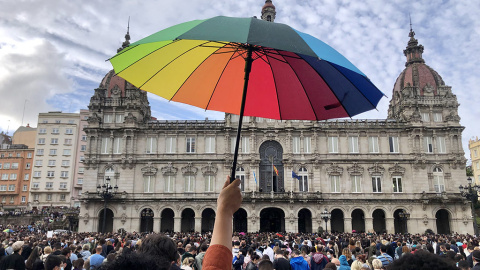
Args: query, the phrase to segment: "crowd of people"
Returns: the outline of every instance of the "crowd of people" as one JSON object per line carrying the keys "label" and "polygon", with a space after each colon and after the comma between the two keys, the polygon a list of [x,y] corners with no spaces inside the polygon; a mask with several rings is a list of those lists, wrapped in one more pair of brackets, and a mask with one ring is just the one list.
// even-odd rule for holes
{"label": "crowd of people", "polygon": [[100,233],[83,233],[67,232],[48,236],[38,230],[19,229],[0,233],[0,270],[8,269],[51,270],[83,270],[162,269],[209,270],[213,269],[254,270],[333,270],[424,269],[480,269],[480,238],[471,235],[399,234],[351,233],[241,233],[232,231],[232,215],[240,206],[242,199],[238,179],[232,183],[226,182],[217,202],[217,212],[214,231],[205,233],[138,233],[134,232]]}

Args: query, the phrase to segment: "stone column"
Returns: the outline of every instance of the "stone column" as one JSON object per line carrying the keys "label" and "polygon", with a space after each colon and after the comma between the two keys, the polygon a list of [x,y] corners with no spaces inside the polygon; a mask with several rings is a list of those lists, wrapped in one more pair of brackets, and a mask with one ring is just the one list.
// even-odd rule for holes
{"label": "stone column", "polygon": [[152,227],[153,232],[160,232],[161,230],[161,219],[162,218],[154,216],[156,217],[153,218],[153,229]]}
{"label": "stone column", "polygon": [[248,232],[256,232],[260,231],[260,221],[258,217],[254,212],[251,216],[247,217],[247,228]]}
{"label": "stone column", "polygon": [[365,217],[365,231],[368,232],[373,231],[373,218],[369,217]]}
{"label": "stone column", "polygon": [[395,229],[394,228],[394,218],[392,217],[387,217],[386,219],[385,217],[386,223],[386,227],[387,233],[394,233]]}
{"label": "stone column", "polygon": [[344,228],[345,232],[350,233],[352,232],[352,221],[351,217],[348,217],[344,218]]}
{"label": "stone column", "polygon": [[132,217],[131,220],[131,231],[134,231],[139,232],[140,230],[140,218],[138,217]]}
{"label": "stone column", "polygon": [[197,232],[201,232],[202,218],[200,217],[195,217],[195,231]]}
{"label": "stone column", "polygon": [[180,232],[181,230],[181,217],[174,217],[174,231],[176,232]]}

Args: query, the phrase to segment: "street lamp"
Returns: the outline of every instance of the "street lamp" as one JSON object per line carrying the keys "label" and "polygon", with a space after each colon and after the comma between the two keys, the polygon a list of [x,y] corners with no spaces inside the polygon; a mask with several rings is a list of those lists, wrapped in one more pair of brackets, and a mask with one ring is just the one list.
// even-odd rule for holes
{"label": "street lamp", "polygon": [[328,211],[326,207],[323,212],[320,213],[321,219],[323,219],[325,222],[325,231],[328,232],[328,222],[331,218],[331,213],[329,212]]}
{"label": "street lamp", "polygon": [[105,178],[105,182],[101,187],[99,183],[97,186],[97,195],[104,199],[103,217],[102,232],[104,232],[105,233],[106,215],[107,202],[115,196],[118,190],[118,186],[113,187],[110,183],[110,177]]}
{"label": "street lamp", "polygon": [[473,179],[470,177],[467,178],[468,185],[464,186],[460,185],[459,190],[461,194],[461,196],[465,198],[471,202],[471,209],[473,217],[474,223],[474,231],[475,235],[478,235],[478,227],[477,223],[475,210],[474,206],[478,200],[478,193],[480,190],[480,186],[476,185],[472,185]]}
{"label": "street lamp", "polygon": [[407,221],[410,217],[410,213],[409,213],[405,210],[403,210],[398,213],[400,218],[403,220],[404,228],[404,233],[407,233]]}

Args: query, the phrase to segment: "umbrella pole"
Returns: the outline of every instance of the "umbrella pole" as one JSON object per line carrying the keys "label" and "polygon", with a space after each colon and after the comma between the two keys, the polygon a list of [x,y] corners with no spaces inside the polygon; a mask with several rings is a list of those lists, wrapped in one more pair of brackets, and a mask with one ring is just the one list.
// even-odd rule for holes
{"label": "umbrella pole", "polygon": [[232,166],[230,178],[230,182],[233,182],[235,178],[238,153],[239,145],[241,137],[241,131],[243,120],[244,110],[249,78],[249,76],[251,69],[253,59],[252,58],[252,46],[247,44],[247,56],[245,60],[245,72],[243,92],[238,125],[237,132],[235,147],[234,154],[234,158]]}

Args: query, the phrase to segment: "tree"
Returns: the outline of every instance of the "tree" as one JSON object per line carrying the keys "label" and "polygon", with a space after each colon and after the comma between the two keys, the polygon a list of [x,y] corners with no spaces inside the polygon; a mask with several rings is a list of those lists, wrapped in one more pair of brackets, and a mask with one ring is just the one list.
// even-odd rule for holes
{"label": "tree", "polygon": [[466,176],[470,177],[474,176],[472,166],[470,165],[471,166],[466,166]]}

